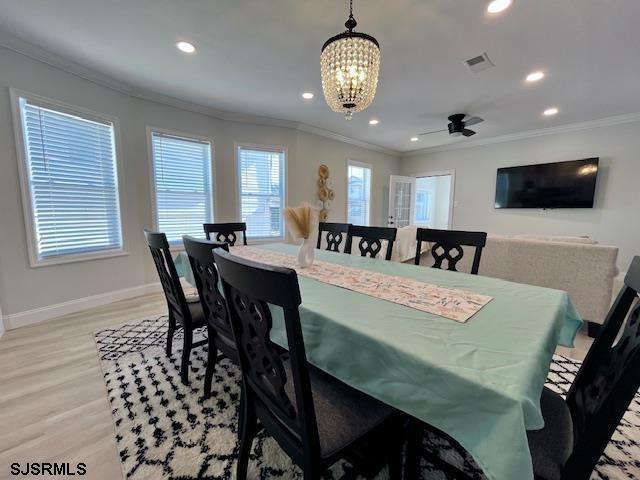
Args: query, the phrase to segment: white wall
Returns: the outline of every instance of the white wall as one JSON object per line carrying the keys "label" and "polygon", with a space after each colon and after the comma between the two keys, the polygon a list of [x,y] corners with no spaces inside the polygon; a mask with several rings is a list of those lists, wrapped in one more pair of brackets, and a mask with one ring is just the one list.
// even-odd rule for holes
{"label": "white wall", "polygon": [[434,198],[435,204],[435,228],[444,229],[448,228],[449,218],[449,209],[451,181],[451,176],[438,176],[433,178],[435,178],[436,190],[436,194]]}
{"label": "white wall", "polygon": [[[633,255],[640,255],[640,224],[638,217],[640,206],[640,122],[572,132],[548,135],[502,143],[437,152],[429,152],[403,158],[401,162],[401,175],[413,175],[428,171],[455,170],[456,175],[453,229],[473,229],[504,234],[535,234],[588,235],[602,244],[615,245],[620,248],[618,266],[625,271]],[[595,209],[561,209],[544,211],[529,209],[494,209],[496,171],[499,167],[580,159],[588,157],[600,157],[600,167],[596,192]]]}
{"label": "white wall", "polygon": [[[373,164],[372,218],[377,224],[385,225],[389,175],[398,171],[398,161],[396,157],[293,129],[231,122],[126,95],[0,47],[0,206],[0,250],[2,257],[0,264],[0,307],[6,316],[92,296],[158,282],[141,230],[152,227],[146,136],[147,125],[214,138],[216,187],[215,198],[216,221],[237,220],[235,161],[235,143],[281,145],[287,148],[288,203],[293,205],[303,201],[315,202],[317,167],[322,163],[329,165],[335,184],[336,198],[331,218],[336,221],[344,220],[346,192],[346,162],[349,157]],[[125,199],[124,212],[124,233],[128,246],[128,256],[35,268],[29,267],[25,229],[18,179],[18,170],[11,113],[9,91],[11,87],[119,118]]]}

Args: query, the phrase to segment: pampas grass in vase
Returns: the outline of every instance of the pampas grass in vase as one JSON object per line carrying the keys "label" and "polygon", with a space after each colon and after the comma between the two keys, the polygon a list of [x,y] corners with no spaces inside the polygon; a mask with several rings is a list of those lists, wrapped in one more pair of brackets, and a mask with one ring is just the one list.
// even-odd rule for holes
{"label": "pampas grass in vase", "polygon": [[284,216],[287,227],[293,238],[303,240],[298,253],[298,264],[303,268],[307,267],[313,264],[315,251],[313,241],[317,231],[318,223],[318,215],[316,209],[306,202],[297,207],[287,207],[284,211]]}

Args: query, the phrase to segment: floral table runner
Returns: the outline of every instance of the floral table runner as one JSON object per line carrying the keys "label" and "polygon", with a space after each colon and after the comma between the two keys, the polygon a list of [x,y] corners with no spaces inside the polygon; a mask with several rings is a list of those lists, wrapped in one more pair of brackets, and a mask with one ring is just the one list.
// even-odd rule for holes
{"label": "floral table runner", "polygon": [[292,268],[301,276],[364,294],[464,323],[484,306],[491,301],[492,297],[467,291],[440,287],[436,285],[408,278],[316,260],[310,267],[300,269],[295,256],[275,251],[246,246],[238,246],[231,249],[232,254],[251,260],[277,266]]}

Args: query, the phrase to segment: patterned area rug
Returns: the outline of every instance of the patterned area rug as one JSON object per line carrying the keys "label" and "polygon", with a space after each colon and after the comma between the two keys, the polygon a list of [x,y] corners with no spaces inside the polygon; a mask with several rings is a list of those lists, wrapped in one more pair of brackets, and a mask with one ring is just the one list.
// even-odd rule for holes
{"label": "patterned area rug", "polygon": [[[97,332],[95,338],[114,418],[117,444],[125,477],[135,479],[159,478],[190,479],[235,479],[235,459],[238,446],[236,430],[240,372],[228,359],[218,363],[214,377],[212,396],[205,401],[202,396],[206,358],[206,346],[193,350],[189,375],[190,386],[183,386],[179,378],[181,339],[176,334],[173,356],[167,357],[164,350],[167,328],[166,316]],[[640,478],[640,394],[636,396],[593,474],[592,479],[630,480]],[[264,435],[258,435],[250,460],[249,479],[302,479],[301,471],[293,465],[274,440]],[[473,478],[484,479],[472,459],[454,440],[436,433],[426,433],[424,440],[424,449],[465,471]],[[580,365],[577,361],[555,355],[546,386],[562,394],[566,393]],[[442,470],[423,458],[421,464],[421,479],[450,480]],[[322,477],[328,480],[338,478],[351,467],[345,462],[340,462]],[[383,480],[388,477],[383,471],[376,480]]]}

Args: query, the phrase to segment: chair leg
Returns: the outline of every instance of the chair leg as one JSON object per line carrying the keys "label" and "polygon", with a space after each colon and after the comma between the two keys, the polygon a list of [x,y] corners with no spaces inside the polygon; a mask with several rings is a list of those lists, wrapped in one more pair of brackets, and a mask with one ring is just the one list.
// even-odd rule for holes
{"label": "chair leg", "polygon": [[413,420],[409,422],[407,429],[407,441],[404,472],[404,479],[417,479],[420,468],[420,453],[422,449],[422,444],[423,429],[418,421]]}
{"label": "chair leg", "polygon": [[212,379],[215,369],[217,358],[217,349],[215,345],[213,328],[208,327],[208,353],[207,364],[205,373],[204,390],[204,398],[207,399],[210,397],[211,393]]}
{"label": "chair leg", "polygon": [[403,448],[404,441],[402,425],[398,424],[398,428],[394,429],[394,433],[393,438],[395,438],[397,442],[396,444],[391,446],[389,454],[388,464],[389,476],[389,480],[402,480]]}
{"label": "chair leg", "polygon": [[175,319],[170,311],[169,316],[168,327],[166,347],[166,352],[167,356],[171,356],[172,352],[172,346],[173,338],[175,330]]}
{"label": "chair leg", "polygon": [[240,435],[242,439],[240,443],[240,447],[238,456],[236,478],[238,480],[246,480],[247,476],[248,464],[250,454],[254,438],[257,432],[257,419],[254,412],[247,409],[246,398],[243,402],[244,413],[240,429],[241,430]]}
{"label": "chair leg", "polygon": [[318,467],[319,466],[311,466],[304,469],[303,479],[306,480],[320,480],[322,472]]}
{"label": "chair leg", "polygon": [[242,438],[243,432],[243,427],[247,413],[246,410],[247,407],[246,402],[244,390],[244,385],[242,387],[240,398],[238,417],[238,426],[239,424],[238,433],[238,439],[241,443],[243,436]]}
{"label": "chair leg", "polygon": [[193,339],[193,331],[190,329],[184,328],[184,343],[182,355],[181,368],[181,380],[184,385],[189,385],[188,379],[189,363]]}

